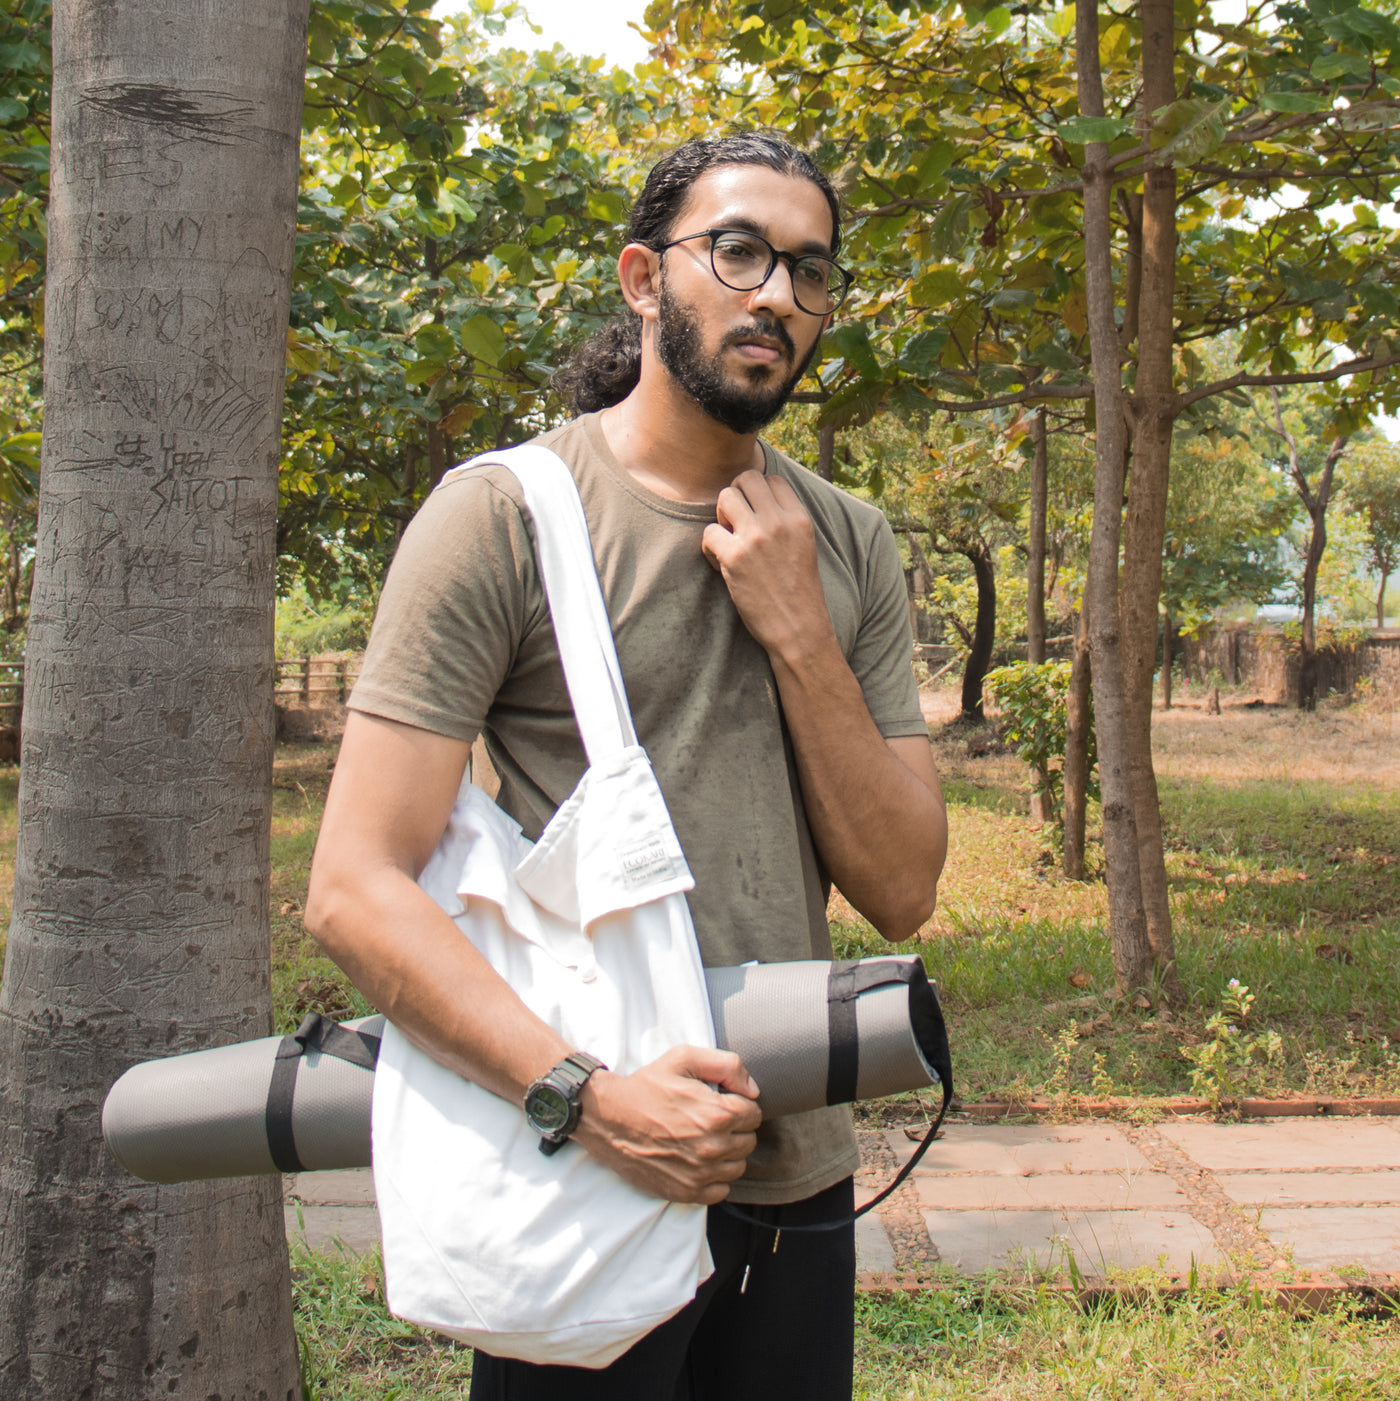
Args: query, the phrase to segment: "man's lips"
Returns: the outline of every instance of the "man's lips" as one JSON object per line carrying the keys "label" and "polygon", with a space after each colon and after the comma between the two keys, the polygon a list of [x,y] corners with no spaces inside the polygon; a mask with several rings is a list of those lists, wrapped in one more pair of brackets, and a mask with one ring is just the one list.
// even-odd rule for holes
{"label": "man's lips", "polygon": [[772,363],[782,359],[791,360],[795,354],[795,347],[783,328],[779,327],[770,332],[751,328],[730,333],[726,338],[726,344],[746,358],[759,363]]}
{"label": "man's lips", "polygon": [[751,342],[740,342],[736,347],[742,356],[764,362],[771,362],[779,359],[781,353],[778,349],[761,343]]}

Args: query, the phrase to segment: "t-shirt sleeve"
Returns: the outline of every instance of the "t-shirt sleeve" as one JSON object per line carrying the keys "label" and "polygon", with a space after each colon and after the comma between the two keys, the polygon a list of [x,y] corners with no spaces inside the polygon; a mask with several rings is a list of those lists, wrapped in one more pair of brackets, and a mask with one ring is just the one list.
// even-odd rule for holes
{"label": "t-shirt sleeve", "polygon": [[361,672],[348,703],[354,709],[469,742],[477,735],[534,617],[532,598],[542,600],[530,536],[518,503],[484,471],[475,471],[433,492],[405,531],[382,591]]}
{"label": "t-shirt sleeve", "polygon": [[913,667],[913,643],[907,588],[897,546],[889,525],[880,517],[866,559],[862,620],[851,660],[852,669],[860,683],[871,716],[884,738],[928,735],[922,714]]}

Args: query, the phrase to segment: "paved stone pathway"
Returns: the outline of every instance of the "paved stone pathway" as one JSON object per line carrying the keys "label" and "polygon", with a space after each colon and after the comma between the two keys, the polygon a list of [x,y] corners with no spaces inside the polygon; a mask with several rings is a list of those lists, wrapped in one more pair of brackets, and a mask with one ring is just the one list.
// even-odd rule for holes
{"label": "paved stone pathway", "polygon": [[[1070,1261],[1088,1279],[1148,1265],[1179,1275],[1266,1271],[1281,1278],[1302,1272],[1350,1281],[1377,1276],[1400,1282],[1400,1119],[1286,1119],[1237,1124],[1174,1122],[1147,1127],[1101,1122],[1054,1126],[950,1123],[901,1191],[857,1225],[859,1268],[869,1276],[941,1266],[968,1273],[995,1271],[1069,1273]],[[362,1252],[379,1242],[370,1172],[348,1171],[288,1177],[287,1230],[303,1234],[312,1245]],[[902,1130],[863,1134],[863,1165],[857,1187],[867,1201],[915,1147]]]}

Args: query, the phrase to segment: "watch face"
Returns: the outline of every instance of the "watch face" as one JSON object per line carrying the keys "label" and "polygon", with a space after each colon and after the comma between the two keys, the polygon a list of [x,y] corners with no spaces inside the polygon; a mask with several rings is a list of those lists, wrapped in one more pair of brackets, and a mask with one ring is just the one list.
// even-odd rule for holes
{"label": "watch face", "polygon": [[571,1106],[566,1094],[553,1084],[543,1083],[532,1088],[525,1104],[526,1114],[533,1127],[541,1133],[554,1133],[566,1127],[571,1116]]}

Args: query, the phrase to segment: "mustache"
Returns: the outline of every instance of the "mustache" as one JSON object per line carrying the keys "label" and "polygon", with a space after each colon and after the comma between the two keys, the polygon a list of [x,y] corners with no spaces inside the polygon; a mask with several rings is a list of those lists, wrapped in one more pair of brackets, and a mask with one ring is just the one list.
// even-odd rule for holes
{"label": "mustache", "polygon": [[730,332],[723,337],[722,348],[727,348],[747,341],[756,337],[775,341],[781,346],[790,362],[796,356],[795,345],[787,330],[779,322],[755,321],[747,326]]}

